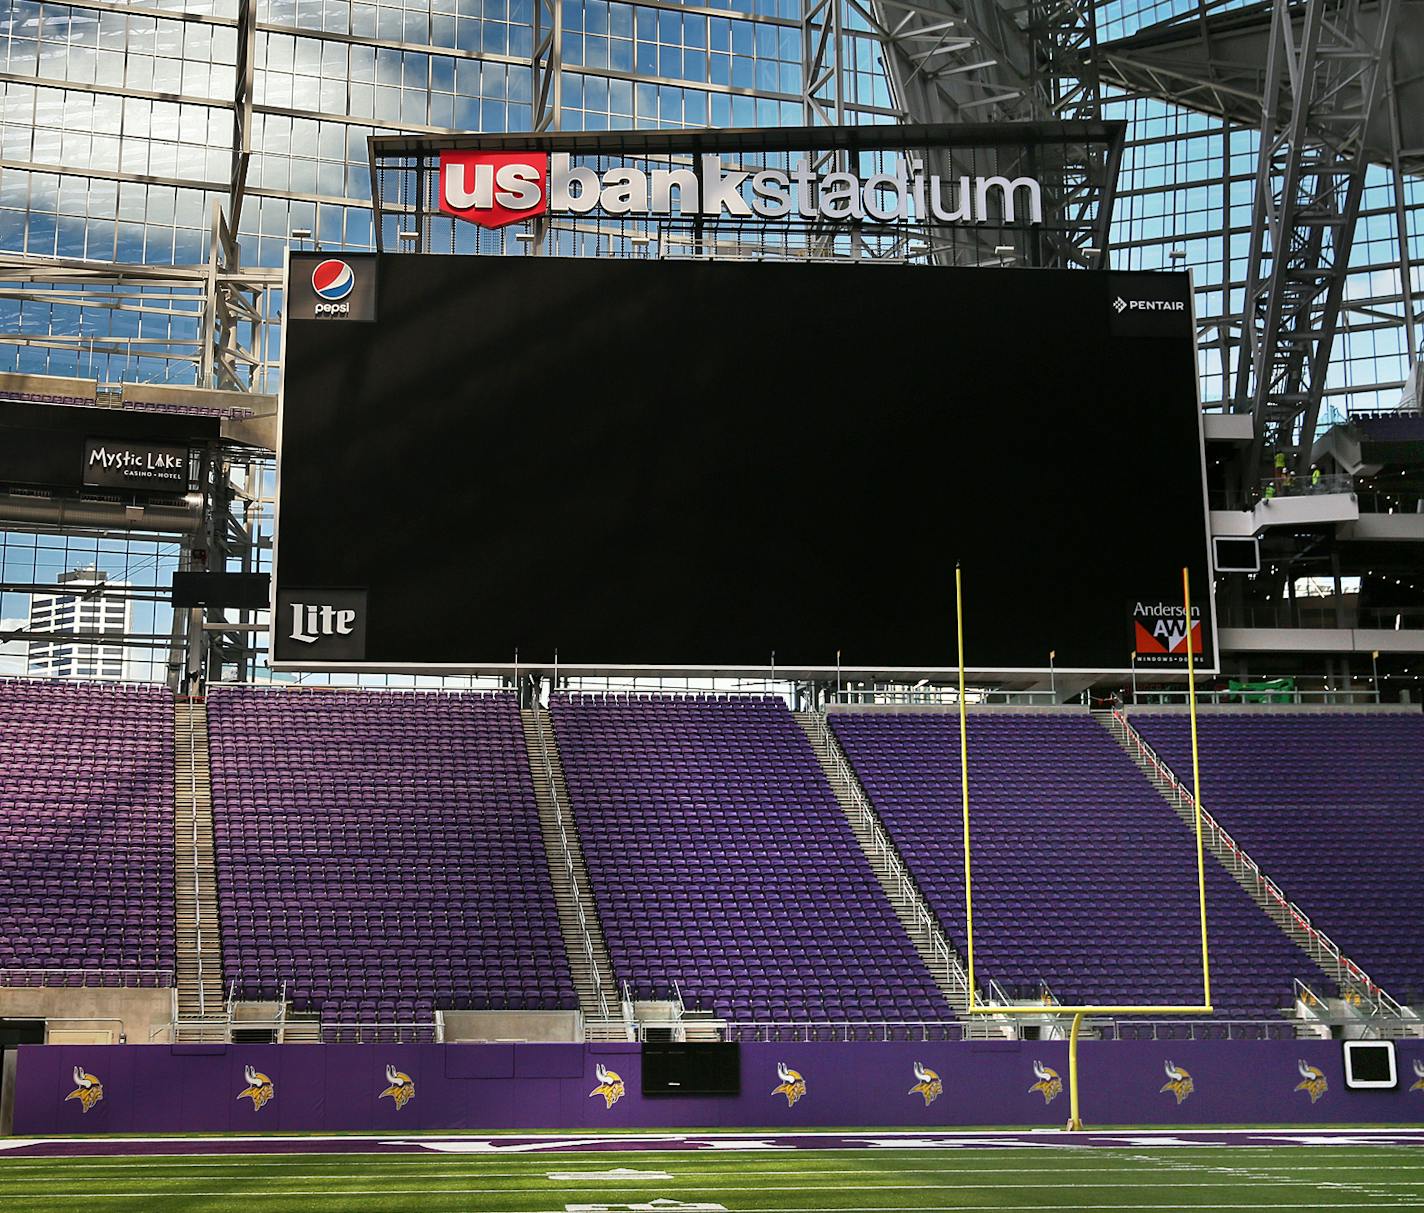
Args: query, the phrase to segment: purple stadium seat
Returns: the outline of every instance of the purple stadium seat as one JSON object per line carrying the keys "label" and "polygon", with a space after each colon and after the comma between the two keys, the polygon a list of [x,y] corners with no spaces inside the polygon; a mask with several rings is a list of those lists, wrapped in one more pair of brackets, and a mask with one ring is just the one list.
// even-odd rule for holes
{"label": "purple stadium seat", "polygon": [[[164,688],[17,680],[0,682],[0,967],[116,971],[174,968],[174,780],[173,697]],[[73,974],[69,984],[101,981]]]}
{"label": "purple stadium seat", "polygon": [[[1104,728],[1086,714],[972,712],[968,723],[977,980],[996,979],[1012,994],[1024,994],[1045,982],[1060,1003],[1199,1004],[1202,996],[1196,863],[1192,835]],[[917,882],[962,953],[967,941],[963,873],[959,725],[957,715],[851,712],[831,713],[831,725]],[[1323,984],[1322,975],[1208,853],[1206,872],[1214,1004],[1222,1014],[1260,1015],[1290,1004],[1295,976]]]}
{"label": "purple stadium seat", "polygon": [[[1220,824],[1343,951],[1394,997],[1409,1002],[1424,1000],[1424,833],[1420,829],[1424,794],[1424,716],[1417,712],[1222,711],[1199,713],[1202,801]],[[1190,772],[1190,721],[1184,714],[1132,713],[1132,723],[1181,778]]]}
{"label": "purple stadium seat", "polygon": [[781,701],[773,698],[559,695],[552,704],[556,735],[614,973],[643,997],[665,997],[676,980],[686,1002],[739,1022],[944,1020],[954,1015],[896,916],[838,806],[804,734]]}
{"label": "purple stadium seat", "polygon": [[559,925],[516,701],[507,695],[336,691],[294,693],[217,687],[208,698],[217,870],[225,975],[246,996],[273,997],[284,982],[297,1010],[319,1010],[325,1022],[429,1022],[435,1009],[571,1009],[577,1006]]}

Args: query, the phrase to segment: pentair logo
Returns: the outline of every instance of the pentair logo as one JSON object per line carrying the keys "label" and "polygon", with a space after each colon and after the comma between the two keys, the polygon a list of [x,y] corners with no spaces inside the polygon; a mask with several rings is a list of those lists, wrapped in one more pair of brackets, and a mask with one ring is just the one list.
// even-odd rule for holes
{"label": "pentair logo", "polygon": [[1114,311],[1120,314],[1127,309],[1128,305],[1122,297],[1118,296],[1114,300],[1112,304]]}

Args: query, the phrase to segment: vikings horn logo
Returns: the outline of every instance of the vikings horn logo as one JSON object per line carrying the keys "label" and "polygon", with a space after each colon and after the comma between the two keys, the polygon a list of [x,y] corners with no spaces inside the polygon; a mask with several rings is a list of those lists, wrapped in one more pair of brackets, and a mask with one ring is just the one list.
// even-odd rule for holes
{"label": "vikings horn logo", "polygon": [[1194,1090],[1194,1083],[1190,1073],[1175,1065],[1168,1059],[1163,1067],[1168,1080],[1159,1090],[1159,1093],[1172,1092],[1175,1096],[1179,1106]]}
{"label": "vikings horn logo", "polygon": [[237,1099],[250,1098],[254,1111],[259,1110],[275,1096],[275,1089],[272,1079],[263,1073],[257,1071],[250,1065],[245,1065],[244,1075],[247,1087],[238,1094]]}
{"label": "vikings horn logo", "polygon": [[781,1083],[773,1089],[772,1094],[784,1094],[787,1100],[788,1107],[794,1106],[796,1102],[807,1094],[807,1084],[801,1073],[789,1067],[783,1062],[777,1062],[777,1074]]}
{"label": "vikings horn logo", "polygon": [[1298,1060],[1298,1071],[1302,1077],[1302,1081],[1293,1089],[1297,1091],[1306,1091],[1309,1095],[1312,1106],[1328,1089],[1328,1082],[1322,1071],[1303,1060]]}
{"label": "vikings horn logo", "polygon": [[605,1099],[605,1109],[609,1109],[625,1095],[624,1081],[618,1073],[608,1069],[601,1063],[597,1063],[596,1070],[597,1086],[589,1093],[589,1097],[600,1095]]}
{"label": "vikings horn logo", "polygon": [[103,1087],[100,1079],[95,1075],[85,1072],[80,1066],[75,1065],[72,1077],[76,1088],[65,1097],[65,1102],[76,1099],[80,1101],[83,1113],[87,1113],[93,1106],[103,1099]]}
{"label": "vikings horn logo", "polygon": [[1059,1074],[1054,1070],[1045,1066],[1039,1061],[1035,1060],[1033,1064],[1034,1074],[1038,1080],[1029,1088],[1030,1092],[1039,1091],[1043,1096],[1045,1104],[1049,1104],[1062,1092],[1063,1084]]}
{"label": "vikings horn logo", "polygon": [[916,1060],[913,1066],[916,1083],[906,1094],[919,1094],[923,1097],[925,1106],[931,1105],[943,1092],[943,1086],[939,1075],[933,1070],[925,1067]]}
{"label": "vikings horn logo", "polygon": [[1412,1062],[1414,1075],[1415,1073],[1417,1081],[1413,1083],[1409,1089],[1412,1091],[1417,1090],[1424,1091],[1424,1061],[1416,1059]]}
{"label": "vikings horn logo", "polygon": [[378,1098],[391,1097],[398,1111],[415,1096],[415,1084],[409,1075],[399,1071],[393,1065],[387,1065],[385,1073],[388,1085]]}

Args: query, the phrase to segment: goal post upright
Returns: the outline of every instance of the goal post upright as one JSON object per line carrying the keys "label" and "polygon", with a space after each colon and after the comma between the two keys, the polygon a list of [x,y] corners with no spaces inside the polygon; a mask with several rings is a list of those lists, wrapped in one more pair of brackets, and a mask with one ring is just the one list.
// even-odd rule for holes
{"label": "goal post upright", "polygon": [[1206,909],[1202,811],[1200,801],[1198,725],[1195,687],[1194,644],[1191,614],[1189,571],[1185,565],[1182,570],[1188,671],[1188,690],[1192,763],[1192,793],[1199,895],[1200,929],[1203,978],[1203,1004],[1209,1006],[1211,1002],[1209,948]]}
{"label": "goal post upright", "polygon": [[962,570],[957,563],[955,573],[963,839],[967,953],[968,1009],[969,1015],[1016,1016],[1072,1016],[1069,1038],[1068,1080],[1070,1115],[1065,1130],[1081,1131],[1078,1048],[1080,1030],[1084,1017],[1143,1015],[1212,1015],[1205,889],[1205,870],[1201,807],[1199,797],[1199,757],[1193,644],[1191,621],[1189,570],[1183,567],[1183,581],[1193,773],[1192,787],[1203,976],[1203,1002],[1195,1005],[1129,1004],[1018,1006],[1001,1006],[977,1002],[974,974],[973,906],[970,851],[970,809],[968,779],[962,578]]}
{"label": "goal post upright", "polygon": [[968,1010],[971,1014],[976,1011],[976,999],[972,892],[971,875],[969,797],[967,771],[967,723],[962,596],[962,570],[957,562],[955,573],[957,638],[958,646],[958,698],[960,738],[964,880],[966,909]]}

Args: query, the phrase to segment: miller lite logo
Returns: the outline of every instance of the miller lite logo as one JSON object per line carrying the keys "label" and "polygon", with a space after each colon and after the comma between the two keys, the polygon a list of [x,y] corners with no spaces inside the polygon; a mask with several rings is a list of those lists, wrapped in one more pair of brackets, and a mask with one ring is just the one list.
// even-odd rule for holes
{"label": "miller lite logo", "polygon": [[316,315],[349,315],[350,305],[346,300],[355,285],[355,276],[351,266],[343,260],[333,258],[320,261],[313,270],[311,279],[313,291],[319,301],[313,306]]}
{"label": "miller lite logo", "polygon": [[350,636],[355,630],[357,612],[353,609],[339,609],[329,604],[321,605],[296,602],[289,604],[291,629],[289,635],[291,639],[306,644],[312,644],[327,636]]}

